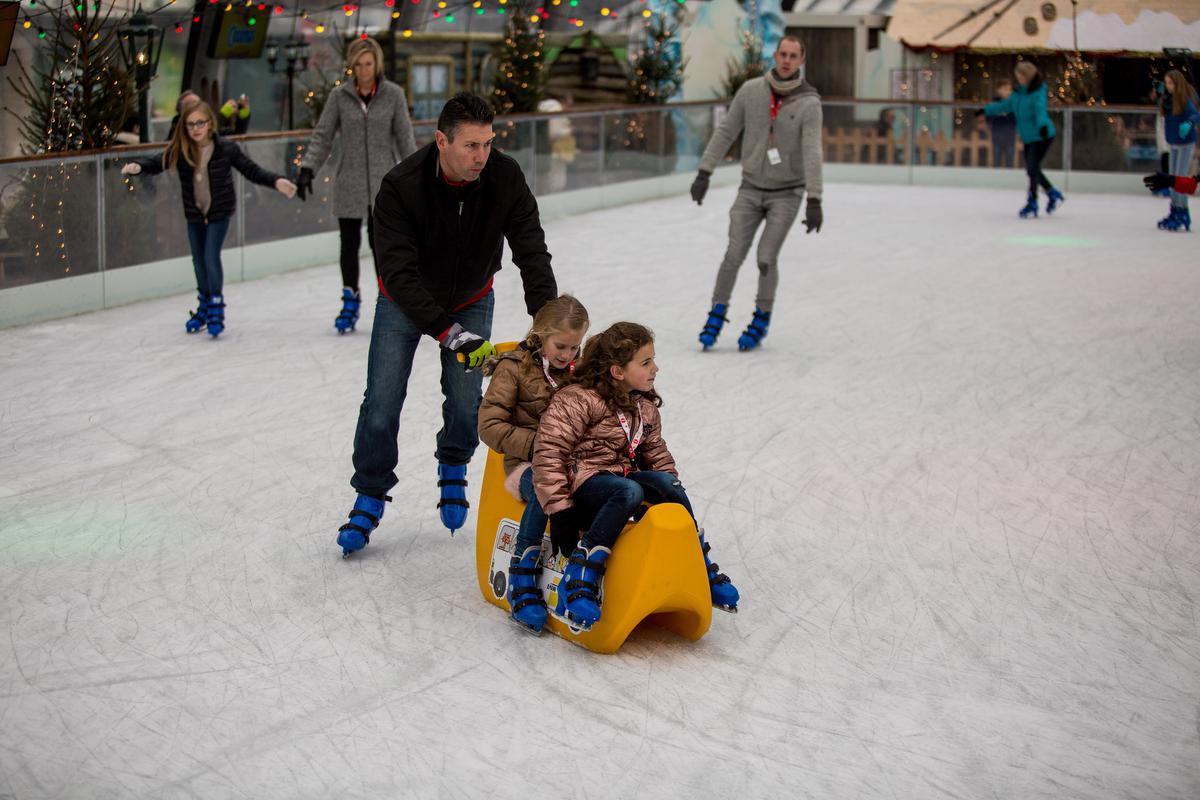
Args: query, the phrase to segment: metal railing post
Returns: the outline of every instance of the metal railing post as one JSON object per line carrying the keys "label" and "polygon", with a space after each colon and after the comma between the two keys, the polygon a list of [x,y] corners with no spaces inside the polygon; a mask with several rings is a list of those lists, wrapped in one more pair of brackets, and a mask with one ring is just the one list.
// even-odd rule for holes
{"label": "metal railing post", "polygon": [[907,159],[908,165],[908,184],[912,186],[915,182],[915,164],[917,152],[916,142],[917,134],[916,118],[918,105],[913,102],[909,104],[908,129]]}
{"label": "metal railing post", "polygon": [[107,281],[105,273],[107,264],[106,243],[105,181],[103,156],[97,153],[94,157],[95,165],[97,237],[97,265],[101,280],[101,295],[102,307],[107,308]]}

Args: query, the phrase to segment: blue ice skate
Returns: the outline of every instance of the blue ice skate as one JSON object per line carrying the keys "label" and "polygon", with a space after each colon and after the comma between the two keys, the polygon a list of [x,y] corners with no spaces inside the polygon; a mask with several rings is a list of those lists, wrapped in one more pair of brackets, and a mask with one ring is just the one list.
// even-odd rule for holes
{"label": "blue ice skate", "polygon": [[384,513],[384,502],[392,500],[388,495],[381,499],[359,493],[349,516],[349,521],[340,528],[337,540],[338,545],[343,548],[343,558],[347,558],[352,553],[362,549],[369,541],[370,535],[378,525]]}
{"label": "blue ice skate", "polygon": [[343,289],[342,298],[343,306],[333,324],[340,335],[350,331],[354,331],[360,314],[361,294],[357,291],[347,287]]}
{"label": "blue ice skate", "polygon": [[225,323],[224,312],[226,307],[221,294],[213,294],[210,299],[206,309],[207,317],[207,331],[214,338],[218,337],[225,329]]}
{"label": "blue ice skate", "polygon": [[756,307],[751,321],[744,332],[739,336],[738,343],[739,350],[746,351],[754,349],[758,347],[767,334],[771,318],[771,312],[766,312]]}
{"label": "blue ice skate", "polygon": [[1019,212],[1019,217],[1023,219],[1038,217],[1038,210],[1036,194],[1030,193],[1027,198],[1027,203]]}
{"label": "blue ice skate", "polygon": [[191,312],[191,316],[185,324],[185,331],[190,334],[196,333],[204,329],[207,323],[207,307],[209,300],[208,295],[202,292],[198,294],[198,300],[197,309]]}
{"label": "blue ice skate", "polygon": [[1051,188],[1048,192],[1048,198],[1046,208],[1047,215],[1053,214],[1065,199],[1064,195],[1055,188]]}
{"label": "blue ice skate", "polygon": [[441,491],[441,496],[437,505],[441,519],[452,535],[465,524],[469,507],[465,492],[467,472],[467,465],[449,465],[438,463],[438,485]]}
{"label": "blue ice skate", "polygon": [[585,630],[589,629],[601,618],[601,584],[611,550],[602,546],[596,546],[588,550],[579,545],[572,553],[557,587],[556,613],[567,620],[570,625]]}
{"label": "blue ice skate", "polygon": [[716,608],[731,613],[737,613],[737,606],[740,596],[738,591],[727,576],[718,572],[718,565],[709,560],[710,545],[705,541],[704,533],[701,528],[699,536],[708,574],[712,601],[712,605]]}
{"label": "blue ice skate", "polygon": [[706,322],[699,336],[699,340],[705,351],[714,345],[724,325],[728,320],[725,314],[728,307],[723,303],[715,303],[710,311]]}
{"label": "blue ice skate", "polygon": [[536,635],[541,634],[547,618],[547,607],[539,585],[539,580],[542,574],[542,567],[540,560],[541,549],[537,546],[528,547],[522,554],[512,556],[508,576],[508,600],[511,611],[511,618],[523,628]]}

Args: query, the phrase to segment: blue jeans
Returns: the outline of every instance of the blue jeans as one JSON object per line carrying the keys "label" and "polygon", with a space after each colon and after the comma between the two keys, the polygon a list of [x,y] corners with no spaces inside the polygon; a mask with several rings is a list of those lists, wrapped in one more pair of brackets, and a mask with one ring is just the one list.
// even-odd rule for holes
{"label": "blue jeans", "polygon": [[[1169,174],[1186,176],[1196,146],[1195,142],[1178,145],[1169,145]],[[1188,209],[1188,195],[1171,190],[1171,207],[1182,209]]]}
{"label": "blue jeans", "polygon": [[223,270],[220,256],[220,252],[230,225],[230,218],[208,222],[187,222],[187,228],[198,290],[202,294],[221,294],[223,290]]}
{"label": "blue jeans", "polygon": [[[415,351],[423,336],[396,304],[380,293],[377,301],[369,349],[367,383],[355,433],[353,461],[355,472],[350,484],[361,493],[381,498],[399,481],[394,470],[398,463],[397,435]],[[477,417],[482,394],[482,374],[479,370],[467,371],[452,352],[440,350],[443,426],[437,435],[436,459],[441,463],[454,466],[468,464],[478,444]],[[491,291],[482,300],[449,315],[451,321],[480,336],[491,338],[494,295]]]}
{"label": "blue jeans", "polygon": [[596,546],[612,547],[628,520],[644,501],[654,504],[663,503],[680,503],[694,517],[691,506],[683,486],[678,478],[667,472],[638,470],[625,477],[610,473],[599,473],[589,478],[572,496],[576,507],[593,521],[581,540],[579,545],[589,550]]}
{"label": "blue jeans", "polygon": [[519,530],[515,544],[514,554],[520,556],[530,547],[540,547],[548,522],[548,518],[537,499],[533,481],[533,471],[531,466],[525,471],[520,480],[519,487],[521,497],[526,504],[521,520]]}

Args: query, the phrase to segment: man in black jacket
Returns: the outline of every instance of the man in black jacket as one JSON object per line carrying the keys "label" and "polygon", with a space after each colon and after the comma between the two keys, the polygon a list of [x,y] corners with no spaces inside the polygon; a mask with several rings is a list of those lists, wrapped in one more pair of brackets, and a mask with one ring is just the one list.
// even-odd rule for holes
{"label": "man in black jacket", "polygon": [[371,335],[366,392],[360,410],[354,445],[352,486],[359,492],[348,523],[339,530],[338,542],[345,555],[364,547],[382,515],[387,493],[397,482],[397,432],[415,351],[423,335],[435,339],[441,346],[443,428],[436,435],[441,519],[452,533],[466,521],[466,467],[478,444],[477,419],[483,380],[477,368],[494,351],[489,341],[493,306],[492,280],[500,265],[503,242],[506,238],[523,280],[527,310],[531,316],[558,292],[535,200],[516,161],[493,149],[493,111],[484,99],[464,92],[448,100],[439,118],[435,142],[418,150],[388,172],[376,197],[373,214],[380,289]]}

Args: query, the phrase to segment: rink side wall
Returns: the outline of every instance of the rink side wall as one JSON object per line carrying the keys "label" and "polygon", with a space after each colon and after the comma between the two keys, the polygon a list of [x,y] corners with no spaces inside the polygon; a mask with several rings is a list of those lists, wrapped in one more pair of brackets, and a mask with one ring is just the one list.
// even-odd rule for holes
{"label": "rink side wall", "polygon": [[[190,295],[196,286],[190,257],[171,259],[0,290],[0,328],[38,322],[175,294]],[[227,247],[221,252],[227,283],[232,284],[278,273],[337,263],[339,242],[337,232],[324,232],[258,244]],[[849,183],[1023,189],[1027,182],[1023,170],[961,169],[899,165],[829,164],[824,167],[824,178],[836,194],[836,185]],[[538,199],[543,220],[552,220],[593,211],[676,196],[685,196],[694,176],[687,172],[555,193]],[[1143,194],[1144,190],[1136,176],[1118,173],[1047,171],[1048,177],[1068,192]],[[738,164],[718,168],[711,183],[718,186],[735,185],[741,177]],[[194,297],[182,297],[181,312],[193,306]],[[369,257],[364,238],[363,257]]]}

